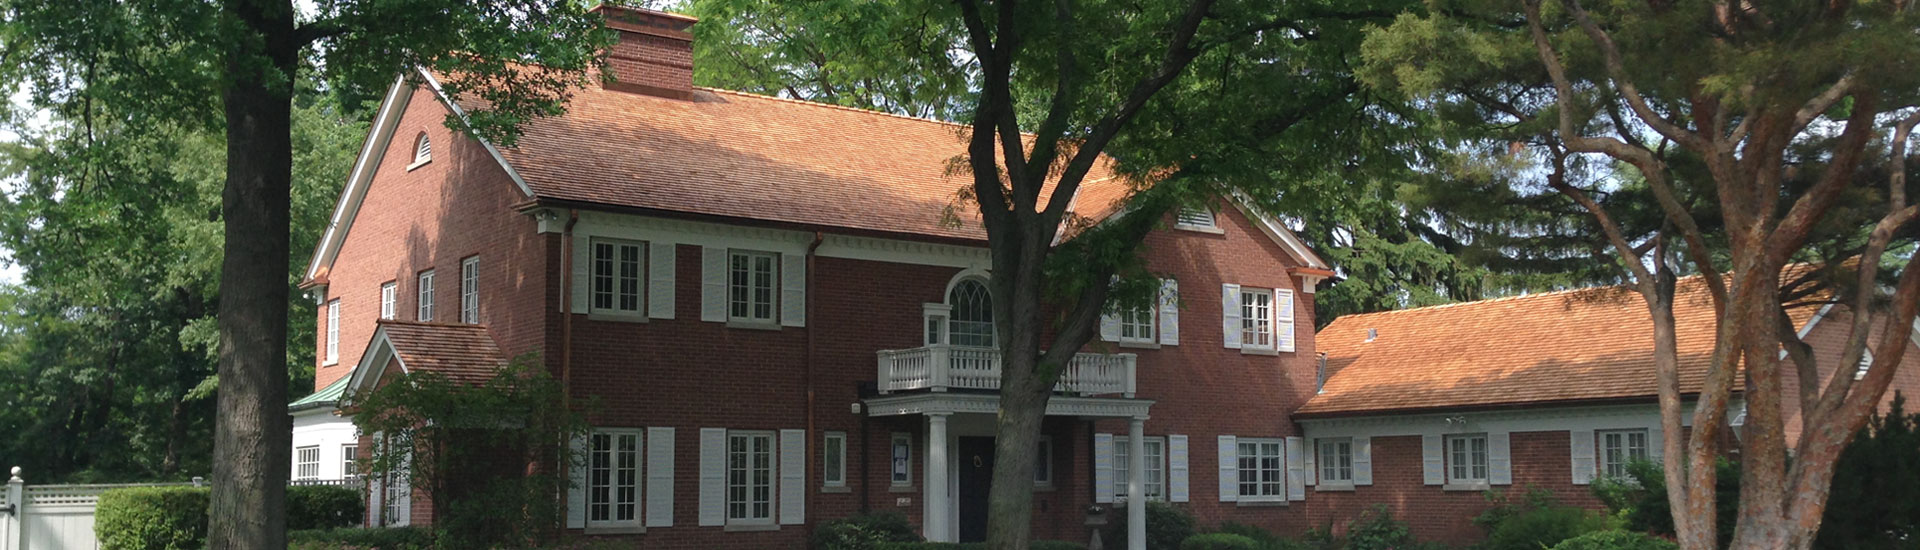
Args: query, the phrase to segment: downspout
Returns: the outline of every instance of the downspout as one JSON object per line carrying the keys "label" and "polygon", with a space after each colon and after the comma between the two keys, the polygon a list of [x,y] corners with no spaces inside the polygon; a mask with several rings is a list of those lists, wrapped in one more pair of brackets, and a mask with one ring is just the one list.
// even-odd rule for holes
{"label": "downspout", "polygon": [[563,390],[563,398],[570,403],[571,397],[570,377],[571,373],[571,325],[573,311],[571,309],[572,283],[573,230],[579,219],[578,210],[569,208],[568,220],[563,229],[562,256],[560,279],[561,291],[561,326],[562,330],[560,348],[560,379]]}
{"label": "downspout", "polygon": [[[816,440],[814,371],[815,353],[815,332],[813,326],[820,321],[814,315],[816,296],[814,291],[817,274],[815,267],[816,251],[823,241],[823,233],[816,231],[805,253],[806,287],[803,291],[805,296],[805,312],[808,322],[806,328],[805,349],[803,362],[806,406],[806,422],[805,437],[810,441]],[[813,463],[815,454],[806,454],[805,462],[810,466],[804,470],[810,472],[815,471]],[[804,502],[812,500],[813,491],[804,491],[803,505],[811,508],[812,502]],[[841,460],[844,469],[845,456],[843,451]],[[811,484],[810,478],[806,483]]]}

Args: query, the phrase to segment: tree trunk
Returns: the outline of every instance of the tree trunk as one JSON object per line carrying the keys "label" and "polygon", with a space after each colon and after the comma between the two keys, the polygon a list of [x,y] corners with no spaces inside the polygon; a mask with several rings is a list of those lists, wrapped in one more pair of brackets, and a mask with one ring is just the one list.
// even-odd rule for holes
{"label": "tree trunk", "polygon": [[220,387],[218,391],[209,545],[214,550],[284,548],[286,544],[284,499],[290,458],[290,422],[286,411],[288,376],[285,352],[287,337],[291,160],[290,102],[297,50],[294,39],[294,15],[290,2],[267,0],[230,0],[222,8],[234,35],[228,37],[226,66],[227,182],[223,197],[225,244],[218,309]]}

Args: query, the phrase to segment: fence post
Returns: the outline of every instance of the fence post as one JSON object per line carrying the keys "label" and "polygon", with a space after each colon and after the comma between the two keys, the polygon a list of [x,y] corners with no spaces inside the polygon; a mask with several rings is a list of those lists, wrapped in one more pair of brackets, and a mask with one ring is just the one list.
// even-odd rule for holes
{"label": "fence post", "polygon": [[26,509],[26,503],[24,497],[24,481],[20,476],[23,470],[17,466],[13,466],[10,471],[10,478],[7,483],[7,501],[11,506],[11,510],[6,519],[7,529],[1,530],[7,535],[6,540],[0,540],[0,550],[20,550],[24,548],[25,532],[25,524],[23,520]]}

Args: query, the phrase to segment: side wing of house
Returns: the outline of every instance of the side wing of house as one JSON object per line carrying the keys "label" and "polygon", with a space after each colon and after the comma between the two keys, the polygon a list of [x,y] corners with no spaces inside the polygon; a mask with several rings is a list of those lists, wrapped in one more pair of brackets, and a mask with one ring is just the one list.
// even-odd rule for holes
{"label": "side wing of house", "polygon": [[[1852,365],[1843,365],[1841,354],[1855,318],[1850,308],[1836,305],[1822,310],[1801,332],[1802,339],[1812,347],[1821,378],[1820,384],[1825,387],[1836,373],[1857,377],[1862,376],[1871,368],[1883,368],[1887,365],[1873,357],[1872,349],[1880,344],[1885,328],[1884,318],[1872,319],[1867,353],[1860,362]],[[1908,412],[1915,410],[1914,403],[1920,403],[1920,338],[1920,333],[1910,339],[1894,380],[1881,402],[1881,410],[1891,403],[1896,393],[1905,395],[1908,400]],[[1783,414],[1786,421],[1787,442],[1797,442],[1805,427],[1801,406],[1797,398],[1782,399]],[[1783,388],[1797,388],[1801,380],[1792,362],[1788,360],[1782,363]]]}

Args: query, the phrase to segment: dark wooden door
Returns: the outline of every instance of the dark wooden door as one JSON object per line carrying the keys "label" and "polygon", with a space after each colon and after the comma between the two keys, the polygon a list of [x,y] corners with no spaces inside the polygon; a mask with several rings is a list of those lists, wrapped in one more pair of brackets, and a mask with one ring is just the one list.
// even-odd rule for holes
{"label": "dark wooden door", "polygon": [[959,437],[957,446],[959,463],[958,476],[958,492],[959,542],[977,542],[986,540],[989,495],[994,459],[994,437]]}

